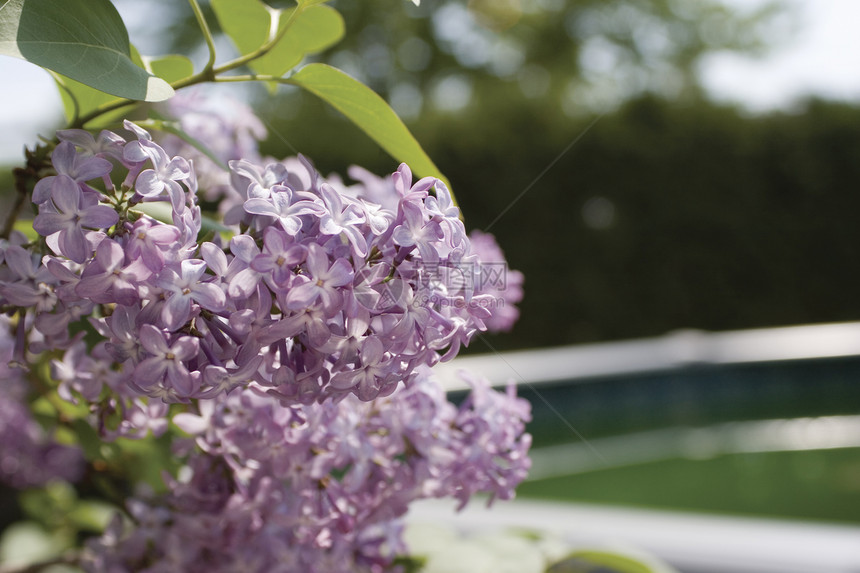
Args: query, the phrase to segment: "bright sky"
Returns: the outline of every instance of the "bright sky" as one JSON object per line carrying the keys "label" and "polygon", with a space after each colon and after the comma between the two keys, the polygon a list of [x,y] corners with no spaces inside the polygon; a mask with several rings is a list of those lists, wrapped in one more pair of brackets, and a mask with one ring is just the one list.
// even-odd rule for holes
{"label": "bright sky", "polygon": [[[713,57],[702,71],[705,87],[718,99],[740,102],[754,112],[777,108],[788,109],[792,103],[806,95],[815,94],[830,98],[860,102],[860,37],[857,33],[857,27],[860,22],[860,0],[784,0],[786,4],[795,6],[799,28],[792,41],[774,50],[763,60],[744,58],[726,54]],[[744,9],[761,4],[762,0],[723,0],[728,4]]]}
{"label": "bright sky", "polygon": [[[797,8],[801,28],[792,42],[780,47],[763,59],[752,59],[723,54],[711,57],[702,70],[705,87],[719,100],[738,101],[753,112],[777,108],[789,109],[793,102],[809,94],[838,99],[860,101],[860,35],[855,31],[860,19],[860,0],[783,0]],[[39,132],[46,133],[60,123],[62,114],[60,100],[52,81],[47,73],[28,63],[7,57],[0,57],[0,74],[5,80],[0,96],[0,164],[19,160],[24,143],[33,142]],[[723,0],[743,10],[758,5],[763,0]]]}

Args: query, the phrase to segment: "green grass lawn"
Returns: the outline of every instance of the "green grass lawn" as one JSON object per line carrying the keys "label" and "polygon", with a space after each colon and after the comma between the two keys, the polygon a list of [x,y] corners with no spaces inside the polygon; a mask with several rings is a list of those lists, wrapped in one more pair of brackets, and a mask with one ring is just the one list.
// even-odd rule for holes
{"label": "green grass lawn", "polygon": [[700,460],[678,458],[613,468],[599,469],[583,473],[525,482],[518,489],[518,496],[573,501],[755,516],[821,520],[860,523],[860,447],[821,450],[786,451],[761,453],[727,454]]}

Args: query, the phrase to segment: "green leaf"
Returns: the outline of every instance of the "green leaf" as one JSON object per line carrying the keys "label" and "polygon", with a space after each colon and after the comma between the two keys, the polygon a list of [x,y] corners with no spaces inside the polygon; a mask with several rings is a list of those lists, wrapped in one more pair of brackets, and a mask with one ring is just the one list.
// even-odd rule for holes
{"label": "green leaf", "polygon": [[127,31],[118,13],[109,0],[7,0],[0,8],[0,54],[21,58],[113,96],[135,100],[162,101],[172,96],[174,92],[167,82],[151,75],[132,61]]}
{"label": "green leaf", "polygon": [[272,19],[280,12],[269,7],[258,0],[211,0],[211,5],[222,30],[234,43],[239,51],[243,55],[250,53],[259,48],[265,43],[269,35]]}
{"label": "green leaf", "polygon": [[32,220],[28,219],[19,219],[15,221],[13,228],[18,231],[22,232],[30,241],[34,241],[38,240],[39,236],[37,232],[33,229],[32,224]]}
{"label": "green leaf", "polygon": [[[72,123],[80,116],[84,116],[94,111],[101,106],[121,101],[125,98],[119,98],[98,90],[59,74],[51,72],[59,88],[67,120]],[[102,127],[118,122],[125,118],[128,113],[128,108],[124,107],[102,115],[87,123],[87,127],[91,128]],[[130,46],[132,63],[143,68],[146,60],[158,61],[154,59],[142,57],[134,46]],[[174,56],[166,56],[163,58],[170,58]]]}
{"label": "green leaf", "polygon": [[48,532],[40,525],[32,520],[14,523],[4,530],[0,539],[0,561],[4,568],[26,570],[25,566],[56,557],[68,546],[69,540],[60,532]]}
{"label": "green leaf", "polygon": [[173,83],[186,78],[194,74],[193,64],[190,59],[185,56],[176,54],[171,54],[155,58],[151,57],[142,57],[143,63],[146,70],[169,83]]}
{"label": "green leaf", "polygon": [[69,521],[78,529],[99,533],[104,531],[113,516],[117,513],[118,509],[114,506],[108,503],[97,500],[79,500],[75,506],[68,514]]}
{"label": "green leaf", "polygon": [[[249,64],[257,73],[281,76],[302,62],[306,55],[320,52],[339,42],[344,37],[345,25],[342,16],[333,8],[326,6],[310,6],[300,12],[283,38],[270,52]],[[285,13],[281,19],[281,28],[288,22],[289,13]]]}
{"label": "green leaf", "polygon": [[[67,120],[71,123],[80,116],[84,116],[101,106],[122,100],[61,75],[53,73],[53,77],[58,85]],[[185,78],[193,74],[193,64],[187,57],[175,54],[157,57],[140,56],[132,45],[131,52],[132,61],[168,82],[174,82]],[[126,117],[128,113],[128,108],[122,108],[100,116],[86,125],[90,128],[102,127],[118,122]]]}
{"label": "green leaf", "polygon": [[676,573],[673,569],[651,557],[626,555],[618,552],[599,549],[580,549],[569,554],[566,559],[552,566],[548,571],[561,573],[565,571],[579,571],[584,564],[588,569],[597,568],[615,573]]}
{"label": "green leaf", "polygon": [[343,19],[337,11],[327,6],[315,5],[321,2],[303,2],[297,9],[284,11],[273,9],[258,0],[212,0],[212,6],[224,32],[230,37],[242,55],[247,55],[257,50],[269,40],[273,30],[283,31],[286,26],[290,28],[271,50],[248,64],[256,73],[269,75],[281,76],[299,64],[306,55],[320,52],[338,42],[344,36],[345,28]]}
{"label": "green leaf", "polygon": [[[93,111],[102,105],[122,99],[118,98],[56,73],[51,73],[58,86],[66,117],[69,123]],[[106,124],[116,119],[116,112],[109,117],[99,117],[99,124]]]}
{"label": "green leaf", "polygon": [[[168,223],[172,223],[172,211],[169,202],[151,202],[147,203],[142,203],[135,206],[135,210],[143,213],[159,221]],[[231,231],[231,229],[219,222],[204,215],[201,218],[201,232],[213,231],[218,233]]]}
{"label": "green leaf", "polygon": [[414,172],[420,176],[434,176],[439,178],[449,186],[447,181],[402,121],[384,100],[367,86],[338,69],[324,64],[313,63],[305,66],[285,81],[303,88],[324,100],[342,113],[376,142],[396,160],[407,163]]}

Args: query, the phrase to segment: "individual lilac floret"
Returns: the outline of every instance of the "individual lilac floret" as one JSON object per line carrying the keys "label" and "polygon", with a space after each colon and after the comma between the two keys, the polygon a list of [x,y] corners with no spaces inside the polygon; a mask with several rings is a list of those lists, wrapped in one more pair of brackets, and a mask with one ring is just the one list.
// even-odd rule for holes
{"label": "individual lilac floret", "polygon": [[140,294],[139,285],[151,276],[151,272],[145,265],[142,259],[136,259],[126,265],[126,255],[121,244],[110,239],[105,239],[99,243],[94,257],[84,269],[74,290],[77,296],[99,303],[116,303],[127,306],[134,304],[140,300]]}
{"label": "individual lilac floret", "polygon": [[64,140],[54,150],[51,157],[54,168],[57,172],[58,176],[49,176],[38,181],[33,191],[32,200],[36,205],[41,205],[51,198],[53,188],[57,177],[66,177],[71,179],[77,184],[105,176],[112,168],[110,161],[100,157],[95,157],[77,152],[74,144]]}
{"label": "individual lilac floret", "polygon": [[149,388],[166,380],[170,387],[178,392],[182,396],[189,396],[194,392],[195,382],[194,378],[185,365],[185,362],[196,356],[199,350],[198,339],[187,336],[179,336],[171,343],[168,335],[151,325],[145,324],[140,330],[140,343],[142,347],[150,356],[142,360],[135,369],[134,374],[135,381],[140,387]]}
{"label": "individual lilac floret", "polygon": [[147,199],[155,199],[166,195],[169,199],[173,208],[174,212],[181,213],[184,209],[186,199],[185,193],[178,182],[192,179],[191,167],[186,159],[181,157],[169,158],[164,150],[159,146],[147,141],[139,141],[137,146],[133,148],[126,148],[125,158],[134,161],[150,160],[153,168],[144,170],[139,174],[135,183],[135,189],[138,194]]}
{"label": "individual lilac floret", "polygon": [[168,330],[175,331],[187,322],[191,314],[192,308],[192,303],[197,303],[202,307],[211,311],[219,311],[223,309],[226,302],[225,293],[214,283],[200,282],[207,268],[205,261],[192,259],[182,261],[178,272],[172,268],[165,268],[155,283],[167,293],[167,298],[161,313],[161,319]]}
{"label": "individual lilac floret", "polygon": [[344,234],[352,246],[355,253],[359,257],[365,257],[367,253],[367,243],[358,225],[366,220],[359,205],[350,203],[345,206],[342,196],[330,185],[323,183],[320,187],[320,193],[326,207],[326,213],[320,218],[320,231],[325,234],[334,235]]}
{"label": "individual lilac floret", "polygon": [[247,198],[258,198],[265,199],[270,197],[275,186],[281,184],[286,178],[288,174],[285,166],[279,163],[269,164],[262,169],[246,160],[242,159],[237,161],[232,161],[228,164],[235,174],[248,180],[249,184],[245,194]]}
{"label": "individual lilac floret", "polygon": [[52,181],[51,190],[52,209],[47,204],[43,206],[33,223],[33,228],[44,237],[59,231],[58,242],[61,253],[77,263],[82,263],[92,254],[92,248],[86,236],[86,229],[102,229],[110,227],[117,223],[119,217],[115,210],[108,206],[98,204],[85,198],[78,184],[71,178],[65,175],[59,175]]}
{"label": "individual lilac floret", "polygon": [[[264,230],[264,246],[263,251],[255,256],[250,262],[249,272],[256,272],[257,276],[266,277],[270,276],[275,289],[287,287],[294,275],[293,270],[298,264],[305,260],[308,247],[294,242],[293,238],[277,227],[269,227]],[[236,281],[237,286],[251,280],[250,276]],[[241,287],[241,292],[250,292],[249,288],[250,284]]]}
{"label": "individual lilac floret", "polygon": [[312,195],[300,192],[295,192],[287,186],[277,185],[271,189],[270,197],[264,198],[253,197],[247,200],[244,204],[245,211],[252,215],[271,217],[280,224],[284,231],[290,235],[296,235],[302,227],[301,215],[321,214],[325,211],[322,206],[317,203]]}
{"label": "individual lilac floret", "polygon": [[[59,140],[71,143],[79,147],[80,151],[78,161],[87,157],[111,158],[118,161],[122,161],[122,149],[126,141],[120,136],[108,130],[102,130],[95,138],[89,131],[78,129],[57,130],[57,136]],[[82,175],[82,180],[88,180],[94,177],[89,174]],[[104,173],[96,176],[106,175],[110,168],[109,164]],[[90,165],[105,165],[102,163],[94,163]],[[78,169],[79,173],[84,170]]]}
{"label": "individual lilac floret", "polygon": [[306,263],[307,273],[305,280],[292,288],[286,298],[288,308],[296,310],[309,307],[319,299],[325,312],[331,316],[342,307],[344,292],[339,287],[352,284],[353,272],[352,267],[345,259],[341,258],[331,262],[323,248],[313,242],[309,247]]}
{"label": "individual lilac floret", "polygon": [[178,228],[172,225],[162,224],[143,216],[130,229],[126,252],[131,260],[141,259],[147,268],[156,273],[162,270],[169,252],[178,250],[177,243],[181,234]]}

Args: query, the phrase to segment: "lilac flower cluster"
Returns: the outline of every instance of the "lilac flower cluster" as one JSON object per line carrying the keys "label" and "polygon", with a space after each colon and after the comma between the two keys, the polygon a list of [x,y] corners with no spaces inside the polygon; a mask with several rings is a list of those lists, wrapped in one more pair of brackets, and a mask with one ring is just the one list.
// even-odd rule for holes
{"label": "lilac flower cluster", "polygon": [[[467,304],[491,297],[451,280],[425,280],[426,268],[456,270],[477,259],[446,188],[438,179],[425,178],[415,182],[405,164],[391,177],[398,208],[393,210],[342,194],[322,179],[304,158],[291,172],[281,162],[262,166],[242,160],[231,162],[232,174],[247,198],[229,213],[227,221],[246,230],[225,242],[219,236],[197,243],[203,219],[196,198],[197,181],[190,163],[180,156],[170,157],[143,129],[126,124],[138,137],[129,142],[107,131],[95,139],[85,132],[62,132],[53,159],[57,175],[41,180],[32,195],[40,210],[33,224],[53,253],[41,258],[16,245],[6,249],[8,276],[0,284],[0,297],[16,307],[35,309],[35,330],[43,336],[42,348],[71,348],[62,366],[64,386],[93,401],[104,386],[129,398],[147,396],[171,403],[212,396],[252,382],[287,403],[306,403],[353,394],[366,401],[391,393],[401,381],[408,384],[416,367],[454,356],[492,315],[490,304]],[[67,327],[73,320],[89,314],[97,316],[90,322],[104,339],[89,356],[76,349]],[[141,203],[161,201],[170,204],[171,224],[133,211]],[[119,189],[111,179],[116,165],[127,172]]]}
{"label": "lilac flower cluster", "polygon": [[508,269],[504,254],[492,235],[476,230],[469,234],[472,250],[481,262],[481,267],[484,271],[484,276],[480,283],[479,294],[489,294],[502,303],[496,305],[496,311],[484,322],[489,332],[503,332],[510,331],[519,317],[519,310],[516,304],[522,300],[524,276],[520,271]]}
{"label": "lilac flower cluster", "polygon": [[[89,543],[84,566],[89,571],[389,571],[394,556],[403,552],[399,519],[413,499],[454,496],[463,505],[478,491],[507,500],[529,469],[528,403],[471,378],[473,391],[460,408],[448,402],[429,367],[453,357],[478,331],[509,328],[515,318],[523,276],[509,271],[503,284],[481,279],[482,259],[504,266],[500,251],[489,235],[470,240],[445,184],[431,177],[415,181],[406,164],[384,179],[355,168],[350,173],[360,184],[348,186],[336,177],[323,178],[304,156],[276,162],[261,160],[252,139],[265,131],[242,114],[235,122],[217,123],[200,111],[182,122],[191,137],[203,138],[230,169],[226,172],[178,139],[157,143],[147,130],[126,121],[129,138],[112,132],[61,131],[52,159],[56,174],[39,181],[34,190],[36,242],[17,235],[0,246],[0,305],[11,318],[2,324],[15,377],[40,360],[50,361],[50,374],[61,398],[89,406],[90,421],[103,438],[162,436],[171,423],[193,437],[173,439],[184,468],[168,479],[167,496],[140,496],[127,502],[128,521],[116,520],[101,537]],[[224,223],[204,218],[197,194],[219,204]]]}
{"label": "lilac flower cluster", "polygon": [[482,380],[472,379],[473,393],[459,409],[445,399],[445,394],[423,366],[414,384],[376,402],[362,402],[353,396],[338,402],[284,408],[266,396],[246,390],[201,403],[199,413],[176,415],[175,423],[195,436],[200,450],[189,458],[187,469],[166,500],[135,500],[129,507],[138,526],[128,530],[118,521],[99,539],[91,542],[90,571],[178,571],[182,570],[329,573],[337,571],[378,572],[387,570],[394,556],[405,551],[401,539],[401,517],[415,498],[455,497],[464,504],[473,493],[483,491],[507,500],[528,469],[529,436],[522,434],[529,403],[490,390]]}

